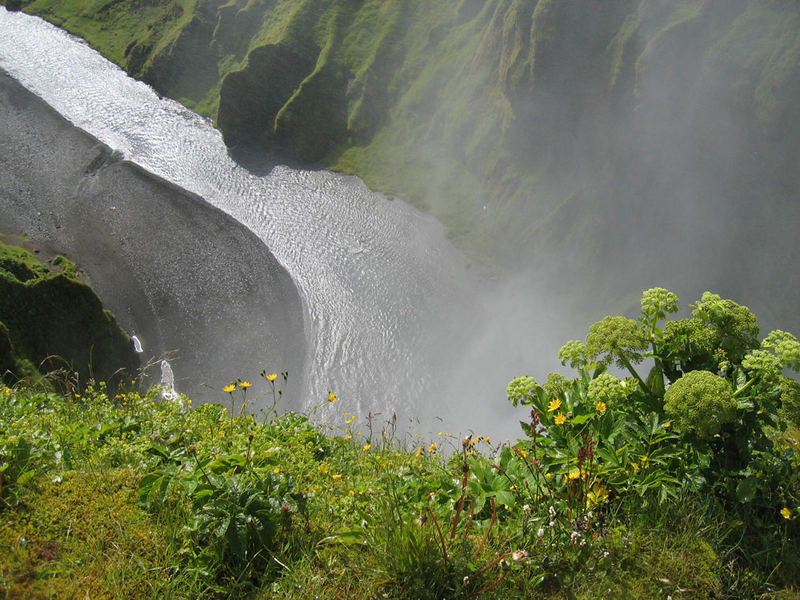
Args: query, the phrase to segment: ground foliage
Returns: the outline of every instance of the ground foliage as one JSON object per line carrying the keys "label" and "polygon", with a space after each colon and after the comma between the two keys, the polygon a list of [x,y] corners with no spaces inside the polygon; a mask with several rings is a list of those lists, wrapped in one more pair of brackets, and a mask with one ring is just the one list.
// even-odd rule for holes
{"label": "ground foliage", "polygon": [[[192,408],[190,399],[164,400],[158,388],[140,394],[134,380],[114,391],[99,383],[73,387],[68,396],[23,381],[0,390],[0,586],[6,597],[273,598],[594,598],[598,597],[797,598],[798,514],[800,510],[796,386],[782,371],[797,368],[798,341],[787,332],[772,332],[759,342],[756,318],[744,307],[709,293],[700,298],[688,320],[668,321],[679,300],[663,289],[645,291],[640,319],[608,318],[592,326],[586,341],[569,341],[559,355],[577,376],[551,375],[543,385],[525,376],[508,384],[508,399],[531,409],[520,440],[501,444],[481,434],[459,438],[443,431],[434,441],[397,433],[395,420],[353,416],[333,391],[321,401],[330,422],[315,408],[306,415],[281,412],[280,399],[289,375],[261,372],[273,391],[270,399],[248,398],[249,381],[236,380],[220,389],[220,403]],[[245,408],[270,405],[258,418]]]}

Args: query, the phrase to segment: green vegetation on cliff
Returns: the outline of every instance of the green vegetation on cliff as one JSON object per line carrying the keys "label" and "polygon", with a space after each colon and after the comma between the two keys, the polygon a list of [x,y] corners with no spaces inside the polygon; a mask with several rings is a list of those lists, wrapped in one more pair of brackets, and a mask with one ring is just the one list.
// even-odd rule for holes
{"label": "green vegetation on cliff", "polygon": [[4,381],[10,382],[20,378],[38,379],[41,373],[64,368],[70,373],[78,373],[81,381],[94,376],[105,380],[113,377],[118,370],[125,369],[129,375],[134,375],[139,363],[129,336],[119,327],[111,314],[102,308],[101,301],[90,287],[76,278],[76,266],[63,256],[53,257],[50,267],[41,263],[33,254],[20,247],[0,243],[0,375]]}
{"label": "green vegetation on cliff", "polygon": [[408,0],[171,0],[165,3],[136,0],[76,1],[26,0],[14,3],[81,36],[134,76],[214,119],[230,144],[257,140],[285,156],[356,174],[372,186],[432,210],[465,246],[513,261],[522,247],[535,250],[577,248],[587,257],[602,249],[601,237],[624,232],[624,217],[636,211],[645,216],[644,240],[658,229],[658,206],[684,199],[688,190],[675,188],[672,172],[686,181],[703,172],[706,182],[724,181],[726,190],[748,189],[745,205],[755,196],[779,196],[799,183],[793,159],[800,151],[796,98],[800,95],[800,7],[796,2],[741,0],[710,2],[623,0],[617,2],[530,0]]}

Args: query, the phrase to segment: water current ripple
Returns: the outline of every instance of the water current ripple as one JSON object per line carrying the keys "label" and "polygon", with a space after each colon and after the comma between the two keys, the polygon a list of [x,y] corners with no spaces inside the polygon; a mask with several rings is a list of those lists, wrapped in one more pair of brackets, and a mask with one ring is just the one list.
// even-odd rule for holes
{"label": "water current ripple", "polygon": [[[398,410],[409,416],[419,412],[422,400],[436,393],[437,372],[449,350],[451,316],[475,283],[460,253],[445,240],[440,223],[403,202],[370,191],[359,179],[323,171],[301,170],[278,165],[259,176],[232,159],[219,134],[208,121],[171,100],[159,97],[148,85],[135,81],[80,40],[37,18],[0,8],[0,66],[73,123],[149,171],[201,196],[249,228],[266,244],[291,275],[303,299],[309,345],[305,387],[309,404],[316,404],[333,388],[349,407],[360,412]],[[264,366],[279,371],[281,365]]]}

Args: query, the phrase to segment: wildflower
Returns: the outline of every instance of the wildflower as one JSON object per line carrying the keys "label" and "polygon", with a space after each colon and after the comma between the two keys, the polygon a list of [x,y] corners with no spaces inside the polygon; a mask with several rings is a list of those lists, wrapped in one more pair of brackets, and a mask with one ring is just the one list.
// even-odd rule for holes
{"label": "wildflower", "polygon": [[780,513],[784,518],[785,519],[791,519],[792,515],[792,513],[790,509],[786,507],[782,508],[784,509],[781,509]]}
{"label": "wildflower", "polygon": [[353,436],[351,434],[347,434],[344,439],[351,440]]}
{"label": "wildflower", "polygon": [[334,474],[330,476],[332,479],[337,480],[342,478],[342,474]]}
{"label": "wildflower", "polygon": [[665,423],[664,423],[663,427],[666,428],[670,428],[671,426],[671,422],[667,422]]}
{"label": "wildflower", "polygon": [[437,444],[436,443],[432,443],[428,448],[428,452],[431,453],[432,453],[436,452],[437,448]]}
{"label": "wildflower", "polygon": [[553,412],[559,409],[560,408],[562,404],[560,399],[554,398],[548,405],[548,412]]}
{"label": "wildflower", "polygon": [[187,401],[187,405],[191,405],[192,404],[192,400],[189,398],[187,398],[186,403]]}
{"label": "wildflower", "polygon": [[600,413],[604,413],[605,412],[607,408],[605,403],[601,401],[599,401],[595,406],[596,410]]}
{"label": "wildflower", "polygon": [[484,442],[488,444],[489,443],[491,443],[491,440],[489,436],[485,436],[484,438]]}
{"label": "wildflower", "polygon": [[265,376],[265,377],[268,381],[273,382],[276,380],[277,376],[276,372],[271,374]]}
{"label": "wildflower", "polygon": [[565,423],[566,421],[566,416],[560,412],[555,416],[554,421],[556,425],[561,425]]}
{"label": "wildflower", "polygon": [[549,480],[552,478],[552,473],[549,473],[549,472],[545,474],[545,478]]}
{"label": "wildflower", "polygon": [[242,381],[240,384],[240,386],[242,389],[246,389],[250,387],[251,387],[252,384],[251,383],[246,381]]}
{"label": "wildflower", "polygon": [[280,473],[281,470],[280,467],[276,467],[273,469],[273,473],[276,474]]}
{"label": "wildflower", "polygon": [[371,448],[371,444],[367,444],[363,446],[362,450],[365,451],[369,451]]}
{"label": "wildflower", "polygon": [[580,470],[573,470],[569,472],[568,477],[569,480],[574,480],[579,478],[581,474]]}
{"label": "wildflower", "polygon": [[331,391],[329,391],[329,395],[328,398],[329,402],[334,403],[338,400],[337,396]]}
{"label": "wildflower", "polygon": [[224,392],[231,393],[236,390],[236,384],[233,382],[227,386],[226,385],[223,389]]}
{"label": "wildflower", "polygon": [[513,552],[511,557],[513,562],[518,562],[522,560],[524,558],[528,557],[528,552],[524,550],[518,550]]}
{"label": "wildflower", "polygon": [[319,472],[323,474],[327,474],[329,471],[329,470],[328,466],[324,465],[320,465],[318,468]]}
{"label": "wildflower", "polygon": [[537,536],[538,538],[542,538],[543,537],[545,532],[544,528],[540,527],[537,532]]}
{"label": "wildflower", "polygon": [[416,458],[417,457],[421,456],[423,452],[423,448],[421,447],[419,447],[415,454]]}

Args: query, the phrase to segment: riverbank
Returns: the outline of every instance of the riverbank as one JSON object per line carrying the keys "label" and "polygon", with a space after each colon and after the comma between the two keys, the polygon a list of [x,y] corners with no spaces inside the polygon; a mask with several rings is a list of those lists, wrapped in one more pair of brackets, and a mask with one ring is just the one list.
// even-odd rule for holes
{"label": "riverbank", "polygon": [[209,385],[219,388],[238,373],[272,369],[302,373],[305,346],[303,309],[295,284],[262,241],[240,223],[200,198],[138,167],[72,124],[4,72],[0,73],[0,232],[27,234],[32,244],[46,254],[64,254],[81,265],[87,279],[124,328],[142,340],[146,359],[172,355],[178,389],[203,397]]}

